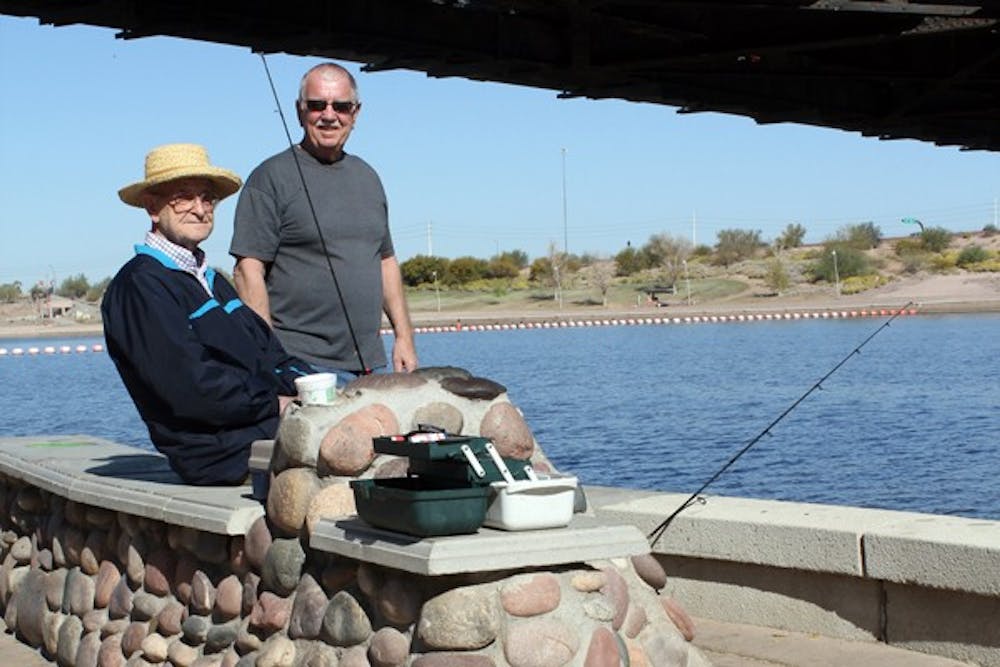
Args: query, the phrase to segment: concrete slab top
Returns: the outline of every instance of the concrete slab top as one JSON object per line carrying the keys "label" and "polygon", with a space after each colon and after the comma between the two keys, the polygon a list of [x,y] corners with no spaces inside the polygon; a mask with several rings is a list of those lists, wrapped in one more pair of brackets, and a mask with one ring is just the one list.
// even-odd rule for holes
{"label": "concrete slab top", "polygon": [[337,520],[321,520],[312,534],[310,547],[340,555],[422,575],[437,575],[563,564],[644,554],[649,553],[649,545],[642,533],[634,526],[612,523],[584,515],[575,515],[569,526],[562,528],[522,531],[504,531],[481,527],[477,534],[422,538],[414,537],[372,527],[357,518]]}
{"label": "concrete slab top", "polygon": [[244,534],[252,522],[265,513],[262,505],[251,497],[251,486],[193,486],[185,484],[170,468],[165,458],[159,453],[140,449],[85,435],[61,436],[0,437],[0,472],[70,500],[91,505],[215,533],[230,535]]}

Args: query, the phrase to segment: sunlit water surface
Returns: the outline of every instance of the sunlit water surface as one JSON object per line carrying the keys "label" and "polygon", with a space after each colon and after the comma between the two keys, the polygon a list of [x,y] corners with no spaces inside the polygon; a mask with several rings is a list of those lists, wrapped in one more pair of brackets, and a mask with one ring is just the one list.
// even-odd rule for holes
{"label": "sunlit water surface", "polygon": [[[457,365],[506,385],[512,401],[522,409],[541,446],[560,469],[578,474],[582,483],[682,492],[694,491],[881,325],[878,319],[571,328],[423,334],[417,340],[422,365]],[[714,494],[887,508],[1000,519],[1000,483],[996,476],[1000,454],[1000,314],[908,317],[895,320],[793,410],[706,491]],[[147,433],[105,353],[0,357],[0,402],[4,414],[0,434],[89,434],[148,449]],[[102,341],[76,339],[69,341],[0,341],[0,347],[92,344]]]}

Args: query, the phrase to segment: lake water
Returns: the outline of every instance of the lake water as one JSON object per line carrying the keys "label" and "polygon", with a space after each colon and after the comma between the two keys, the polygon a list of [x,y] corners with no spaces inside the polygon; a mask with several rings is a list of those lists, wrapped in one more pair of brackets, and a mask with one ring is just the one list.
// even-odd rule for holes
{"label": "lake water", "polygon": [[[560,469],[577,474],[584,483],[691,493],[882,325],[878,318],[741,323],[653,325],[420,334],[417,342],[422,365],[457,365],[507,385],[511,400],[522,409],[541,446]],[[885,508],[1000,519],[1000,314],[901,317],[875,337],[778,424],[705,492],[715,494]],[[88,434],[147,448],[145,430],[105,353],[0,357],[0,405],[4,406],[0,434]],[[2,341],[3,347],[98,343],[100,339],[64,341]]]}

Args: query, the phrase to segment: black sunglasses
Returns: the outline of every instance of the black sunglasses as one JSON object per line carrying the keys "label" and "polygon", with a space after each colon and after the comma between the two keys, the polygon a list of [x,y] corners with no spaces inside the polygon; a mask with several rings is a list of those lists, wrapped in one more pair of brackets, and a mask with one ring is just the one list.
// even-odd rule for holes
{"label": "black sunglasses", "polygon": [[352,114],[360,107],[360,103],[352,101],[329,101],[317,99],[308,99],[304,101],[307,110],[314,112],[323,112],[329,105],[336,113],[343,114]]}

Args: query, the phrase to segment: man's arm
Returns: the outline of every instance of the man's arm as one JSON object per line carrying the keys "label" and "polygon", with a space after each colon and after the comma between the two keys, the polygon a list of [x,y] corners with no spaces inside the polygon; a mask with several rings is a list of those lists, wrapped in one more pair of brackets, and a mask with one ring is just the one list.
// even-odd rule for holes
{"label": "man's arm", "polygon": [[236,289],[242,301],[270,325],[272,324],[269,305],[269,299],[265,282],[266,264],[261,260],[250,257],[238,257],[234,269],[234,280]]}
{"label": "man's arm", "polygon": [[411,372],[418,367],[418,363],[414,340],[413,329],[404,292],[400,268],[395,255],[381,259],[381,265],[383,292],[383,309],[393,327],[395,338],[392,355],[393,371],[398,372]]}

